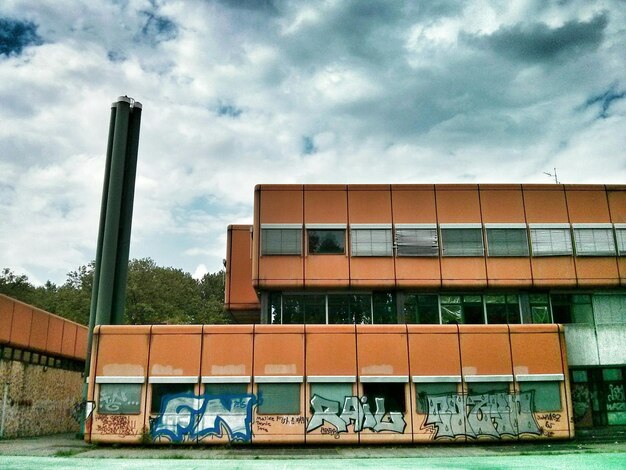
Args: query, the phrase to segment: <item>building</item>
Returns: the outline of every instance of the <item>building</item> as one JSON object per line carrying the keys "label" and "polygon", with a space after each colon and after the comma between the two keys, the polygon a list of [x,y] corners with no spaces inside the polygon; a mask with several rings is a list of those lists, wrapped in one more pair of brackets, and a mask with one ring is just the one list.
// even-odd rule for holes
{"label": "building", "polygon": [[87,331],[86,327],[0,294],[0,387],[0,438],[22,437],[74,431],[78,432],[83,374],[87,344]]}
{"label": "building", "polygon": [[[225,306],[242,326],[101,326],[96,331],[89,394],[95,405],[87,438],[95,442],[185,442],[332,443],[473,441],[487,439],[548,439],[572,437],[576,426],[626,424],[624,389],[626,318],[626,186],[509,185],[260,185],[255,189],[254,226],[229,226]],[[132,397],[123,415],[110,407],[124,406],[122,397]]]}

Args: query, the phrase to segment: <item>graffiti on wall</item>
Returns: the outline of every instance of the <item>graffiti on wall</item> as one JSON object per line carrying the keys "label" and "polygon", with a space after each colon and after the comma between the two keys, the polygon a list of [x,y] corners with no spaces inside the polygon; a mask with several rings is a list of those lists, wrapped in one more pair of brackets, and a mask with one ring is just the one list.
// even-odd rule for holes
{"label": "graffiti on wall", "polygon": [[403,433],[406,426],[403,414],[399,412],[386,412],[384,398],[375,398],[375,409],[373,413],[366,397],[346,396],[340,411],[340,402],[327,399],[318,395],[314,395],[311,400],[311,405],[313,412],[306,429],[307,433],[323,426],[324,422],[335,427],[336,432],[328,432],[327,426],[321,429],[327,434],[333,434],[347,432],[348,426],[353,425],[355,433],[368,428],[376,432],[387,431],[399,433]]}
{"label": "graffiti on wall", "polygon": [[217,395],[197,395],[190,393],[183,393],[164,397],[159,416],[151,423],[151,435],[153,439],[163,437],[173,442],[200,439],[210,436],[221,438],[226,435],[231,442],[250,442],[251,436],[252,411],[257,402],[255,395],[249,394]]}
{"label": "graffiti on wall", "polygon": [[607,406],[606,404],[607,411],[626,411],[626,396],[624,390],[624,386],[622,385],[609,384],[608,388],[607,399]]}
{"label": "graffiti on wall", "polygon": [[429,395],[425,397],[427,408],[427,417],[424,425],[434,430],[434,438],[478,437],[485,436],[500,438],[506,435],[513,436],[524,434],[540,435],[541,431],[533,414],[533,392],[527,392],[511,394],[499,392],[476,395],[455,394]]}
{"label": "graffiti on wall", "polygon": [[131,436],[135,436],[139,434],[136,421],[131,419],[126,415],[100,415],[96,417],[95,424],[95,433],[105,435],[115,435],[123,437]]}

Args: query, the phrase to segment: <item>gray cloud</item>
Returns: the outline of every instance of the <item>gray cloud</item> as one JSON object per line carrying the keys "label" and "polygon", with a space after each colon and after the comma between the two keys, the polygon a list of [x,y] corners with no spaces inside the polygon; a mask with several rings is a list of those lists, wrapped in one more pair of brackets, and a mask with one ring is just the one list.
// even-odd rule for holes
{"label": "gray cloud", "polygon": [[38,35],[37,30],[38,26],[34,22],[0,17],[0,55],[17,55],[21,54],[24,48],[33,45],[40,45],[43,43],[42,38]]}

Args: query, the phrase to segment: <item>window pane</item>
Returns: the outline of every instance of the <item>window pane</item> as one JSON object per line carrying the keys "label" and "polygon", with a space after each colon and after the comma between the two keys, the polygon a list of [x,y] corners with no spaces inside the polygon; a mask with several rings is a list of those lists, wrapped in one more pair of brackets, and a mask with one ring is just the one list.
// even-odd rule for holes
{"label": "window pane", "polygon": [[551,297],[553,317],[555,323],[560,323],[564,324],[571,323],[593,323],[593,311],[591,303],[590,296],[586,295],[556,294],[552,294]]}
{"label": "window pane", "polygon": [[98,407],[98,412],[102,414],[136,414],[140,413],[141,393],[142,384],[100,384]]}
{"label": "window pane", "polygon": [[615,246],[612,229],[599,229],[591,228],[589,229],[574,229],[574,237],[577,255],[613,256],[615,255]]}
{"label": "window pane", "polygon": [[391,229],[351,229],[351,252],[353,256],[392,256],[392,242]]}
{"label": "window pane", "polygon": [[626,229],[616,229],[617,248],[618,250],[619,255],[622,256],[626,255]]}
{"label": "window pane", "polygon": [[439,312],[437,295],[424,295],[410,294],[405,296],[404,311],[405,318],[407,323],[424,324],[439,324]]}
{"label": "window pane", "polygon": [[372,323],[371,313],[372,307],[372,296],[369,294],[328,294],[328,315],[330,324],[368,324]]}
{"label": "window pane", "polygon": [[394,324],[398,323],[397,316],[397,309],[395,295],[394,293],[386,292],[374,292],[372,298],[374,314],[373,323],[378,324]]}
{"label": "window pane", "polygon": [[244,383],[208,383],[204,385],[204,394],[214,396],[235,395],[240,395],[247,394],[248,384]]}
{"label": "window pane", "polygon": [[484,324],[485,322],[484,313],[482,304],[463,304],[463,323],[468,324]]}
{"label": "window pane", "polygon": [[471,382],[467,384],[468,386],[468,393],[471,395],[477,395],[489,393],[509,393],[509,384],[506,382]]}
{"label": "window pane", "polygon": [[317,395],[327,400],[335,401],[339,403],[339,409],[342,409],[345,402],[345,398],[353,395],[353,385],[350,383],[312,383],[310,386],[310,397]]}
{"label": "window pane", "polygon": [[573,382],[579,383],[582,382],[587,382],[588,378],[587,377],[587,371],[585,370],[572,370],[571,373]]}
{"label": "window pane", "polygon": [[406,411],[405,396],[405,384],[399,383],[362,383],[363,391],[372,412],[376,412],[376,398],[384,398],[385,412],[399,412],[403,413]]}
{"label": "window pane", "polygon": [[618,368],[604,368],[606,369],[602,369],[602,374],[604,382],[605,381],[621,381],[623,376],[622,374],[622,370]]}
{"label": "window pane", "polygon": [[463,323],[462,318],[462,306],[453,304],[444,305],[442,300],[441,310],[442,324],[448,324]]}
{"label": "window pane", "polygon": [[258,384],[259,403],[257,409],[259,414],[300,414],[300,384],[295,383],[267,384]]}
{"label": "window pane", "polygon": [[484,256],[483,248],[482,229],[478,228],[474,229],[465,229],[441,228],[443,250],[442,252],[443,256]]}
{"label": "window pane", "polygon": [[151,406],[151,413],[157,413],[161,412],[161,407],[163,403],[163,400],[172,395],[187,394],[194,394],[194,384],[180,383],[176,383],[172,384],[151,384],[152,393]]}
{"label": "window pane", "polygon": [[488,252],[489,256],[529,256],[528,242],[526,229],[488,229],[487,230]]}
{"label": "window pane", "polygon": [[341,229],[337,230],[323,229],[318,229],[314,230],[307,230],[308,238],[308,254],[345,254],[345,230]]}
{"label": "window pane", "polygon": [[[453,394],[457,393],[457,383],[417,383],[415,386],[417,400],[416,401],[418,413],[428,413],[429,409],[428,402],[428,397],[433,396]],[[451,408],[448,413],[454,413]]]}
{"label": "window pane", "polygon": [[282,324],[304,324],[304,295],[288,295],[284,294],[282,302]]}
{"label": "window pane", "polygon": [[270,324],[281,324],[281,294],[278,292],[269,292],[268,311],[268,320]]}
{"label": "window pane", "polygon": [[438,256],[439,252],[437,231],[435,227],[432,229],[396,229],[396,234],[397,256]]}
{"label": "window pane", "polygon": [[572,255],[572,248],[571,237],[569,229],[531,229],[532,251],[533,256],[566,255]]}
{"label": "window pane", "polygon": [[261,255],[301,255],[301,243],[302,229],[261,229]]}
{"label": "window pane", "polygon": [[560,391],[560,382],[519,382],[520,392],[534,392],[534,411],[539,412],[558,411],[562,409]]}
{"label": "window pane", "polygon": [[516,324],[520,323],[520,311],[519,307],[518,296],[510,294],[508,295],[486,295],[485,299],[487,318],[487,322],[490,324]]}

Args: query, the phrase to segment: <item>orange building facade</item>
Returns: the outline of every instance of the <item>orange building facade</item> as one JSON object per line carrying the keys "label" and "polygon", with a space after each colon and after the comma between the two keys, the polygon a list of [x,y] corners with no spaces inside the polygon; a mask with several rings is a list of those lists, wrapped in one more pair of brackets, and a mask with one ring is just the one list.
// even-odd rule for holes
{"label": "orange building facade", "polygon": [[[89,438],[95,442],[199,442],[317,443],[434,442],[569,438],[577,426],[626,424],[626,400],[624,396],[626,317],[626,186],[509,185],[259,185],[255,190],[253,226],[233,225],[228,230],[225,299],[226,308],[240,325],[218,326],[99,327],[95,335],[90,396],[95,408],[88,422]],[[130,343],[135,354],[129,356],[121,346]],[[113,409],[106,400],[115,395]]]}

